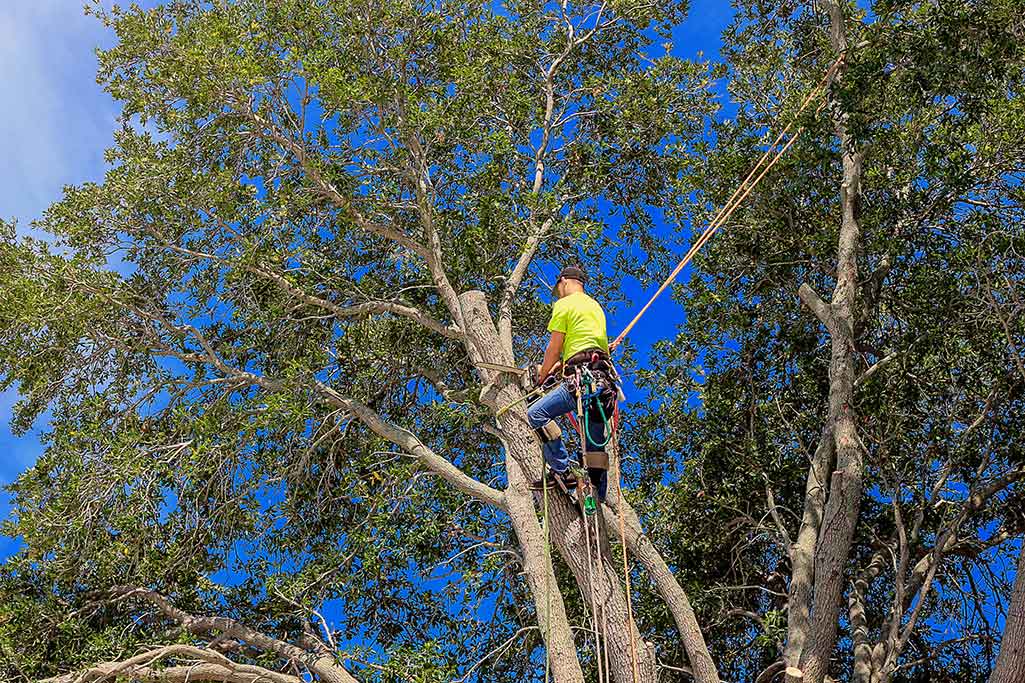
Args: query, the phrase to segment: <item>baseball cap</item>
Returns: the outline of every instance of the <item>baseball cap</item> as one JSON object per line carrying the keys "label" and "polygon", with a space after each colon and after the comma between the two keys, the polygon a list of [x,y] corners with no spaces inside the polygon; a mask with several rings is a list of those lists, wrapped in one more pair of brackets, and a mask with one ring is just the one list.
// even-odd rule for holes
{"label": "baseball cap", "polygon": [[567,265],[561,270],[552,290],[553,296],[555,295],[558,286],[558,282],[563,279],[573,279],[578,281],[585,286],[588,280],[586,272],[582,267],[575,265]]}

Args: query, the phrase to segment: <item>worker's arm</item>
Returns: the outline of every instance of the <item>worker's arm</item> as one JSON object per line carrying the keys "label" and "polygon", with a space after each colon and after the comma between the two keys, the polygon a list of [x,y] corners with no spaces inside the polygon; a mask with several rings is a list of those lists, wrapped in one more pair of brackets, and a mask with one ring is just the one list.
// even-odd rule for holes
{"label": "worker's arm", "polygon": [[544,358],[538,374],[538,380],[539,384],[543,383],[547,376],[558,362],[560,361],[565,338],[565,333],[561,332],[553,332],[545,352]]}

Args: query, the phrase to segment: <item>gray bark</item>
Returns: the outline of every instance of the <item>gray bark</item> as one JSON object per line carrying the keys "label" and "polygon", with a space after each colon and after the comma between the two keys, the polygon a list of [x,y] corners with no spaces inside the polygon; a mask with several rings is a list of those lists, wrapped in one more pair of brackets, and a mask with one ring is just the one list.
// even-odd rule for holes
{"label": "gray bark", "polygon": [[[154,648],[120,661],[101,663],[79,672],[73,672],[44,680],[40,683],[85,683],[115,680],[150,681],[167,681],[171,683],[187,683],[191,681],[215,681],[221,683],[302,683],[302,678],[252,665],[236,663],[214,650],[182,644]],[[169,660],[186,661],[191,663],[172,666],[158,666],[169,664]],[[348,682],[359,683],[350,677]]]}
{"label": "gray bark", "polygon": [[302,679],[294,676],[275,676],[273,672],[256,667],[234,666],[222,666],[217,664],[203,663],[158,668],[144,667],[125,667],[119,662],[110,662],[97,665],[83,672],[75,672],[44,680],[43,683],[87,683],[117,680],[125,680],[158,683],[302,683]]}
{"label": "gray bark", "polygon": [[[541,456],[529,428],[527,435],[507,433],[504,439],[508,485],[505,496],[506,507],[521,550],[524,571],[531,593],[550,661],[553,678],[556,683],[583,683],[583,676],[563,599],[557,583],[552,565],[544,550],[547,542],[537,518],[532,495],[528,488],[535,472],[523,465]],[[504,352],[487,308],[487,302],[482,291],[469,291],[458,296],[464,317],[464,329],[480,357],[511,365],[513,360]],[[497,400],[507,400],[512,389],[507,388],[485,400],[497,406]],[[482,370],[483,377],[491,379],[490,374]]]}
{"label": "gray bark", "polygon": [[865,569],[859,573],[848,600],[848,607],[854,650],[853,683],[879,683],[884,649],[882,643],[873,643],[870,638],[869,624],[865,604],[865,598],[873,582],[886,565],[886,557],[882,551],[877,551],[872,557]]}
{"label": "gray bark", "polygon": [[[852,403],[855,378],[855,320],[858,298],[858,259],[861,237],[858,209],[861,194],[862,156],[848,132],[846,113],[835,108],[833,114],[834,126],[841,145],[843,172],[840,197],[842,214],[837,255],[837,279],[830,305],[825,305],[806,287],[802,287],[802,298],[827,328],[831,343],[829,410],[823,436],[835,454],[835,470],[828,476],[829,486],[815,540],[814,566],[809,569],[806,555],[801,558],[801,584],[791,589],[791,631],[786,653],[789,666],[796,660],[802,676],[789,669],[787,683],[822,683],[828,671],[831,655],[835,647],[838,621],[846,579],[845,570],[859,512],[862,484],[864,449],[857,435],[856,416]],[[842,6],[834,0],[828,4],[831,43],[838,53],[846,53],[847,47]],[[808,491],[825,483],[825,472],[816,472],[814,465],[809,475]],[[811,501],[816,510],[805,510],[805,519],[817,517],[821,497]],[[795,548],[795,555],[807,552],[807,547]],[[836,73],[837,82],[843,78],[843,66]]]}
{"label": "gray bark", "polygon": [[[629,620],[626,600],[615,565],[606,551],[598,558],[594,537],[588,552],[582,515],[566,496],[559,494],[549,499],[549,522],[555,547],[572,572],[588,604],[593,600],[598,609],[597,620],[604,632],[611,680],[617,683],[634,683],[630,644],[632,635],[639,661],[638,683],[655,683],[657,675],[653,654],[645,646],[636,625]],[[541,476],[543,457],[536,437],[526,420],[526,411],[521,403],[503,414],[499,421],[505,446],[509,485],[505,495],[508,509],[524,554],[525,570],[531,585],[539,615],[544,615],[546,607],[544,581],[547,573],[553,590],[552,633],[548,638],[554,673],[559,666],[556,680],[582,680],[579,664],[572,641],[562,600],[544,556],[544,541],[536,515],[534,497],[528,488],[529,482]],[[482,292],[472,291],[460,295],[467,333],[481,355],[502,364],[512,364],[513,359],[505,353]],[[482,400],[493,409],[515,402],[523,396],[522,389],[509,378],[482,371],[482,375],[493,383],[483,391]]]}
{"label": "gray bark", "polygon": [[673,616],[692,669],[694,680],[698,683],[720,683],[718,673],[703,636],[695,614],[686,593],[673,574],[664,559],[643,531],[637,513],[621,495],[617,476],[614,482],[610,480],[608,500],[614,504],[615,508],[605,505],[603,511],[605,524],[610,534],[618,534],[619,520],[617,516],[622,505],[627,549],[632,552],[645,569]]}
{"label": "gray bark", "polygon": [[803,515],[798,534],[791,548],[792,568],[788,599],[789,610],[788,614],[787,637],[784,659],[788,667],[795,669],[799,668],[801,654],[809,631],[811,600],[814,577],[814,555],[826,500],[826,474],[834,467],[835,455],[831,431],[828,425],[822,431],[821,440],[814,454],[807,478]]}
{"label": "gray bark", "polygon": [[[229,618],[221,616],[195,616],[180,609],[164,596],[154,591],[139,587],[124,587],[111,590],[111,597],[117,600],[132,599],[147,603],[191,633],[200,636],[206,637],[216,633],[225,634],[230,633],[243,640],[249,645],[264,652],[304,666],[326,683],[359,683],[356,679],[334,659],[331,653],[323,650],[316,652],[270,636]],[[222,668],[238,666],[222,656],[212,651],[208,655],[217,659],[213,662]],[[148,661],[138,665],[148,665]],[[202,652],[194,648],[196,653]]]}
{"label": "gray bark", "polygon": [[989,679],[989,683],[1020,683],[1025,680],[1025,543],[1025,541],[1020,549],[1015,581],[1010,605],[995,667]]}

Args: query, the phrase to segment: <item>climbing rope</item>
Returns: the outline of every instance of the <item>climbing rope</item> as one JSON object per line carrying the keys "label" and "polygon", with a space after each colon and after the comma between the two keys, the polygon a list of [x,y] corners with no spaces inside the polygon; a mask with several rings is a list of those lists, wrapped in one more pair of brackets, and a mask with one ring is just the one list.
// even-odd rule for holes
{"label": "climbing rope", "polygon": [[844,58],[842,53],[827,70],[818,84],[806,97],[791,121],[779,134],[720,210],[670,274],[647,302],[609,346],[611,350],[617,347],[655,301],[676,278],[682,270],[727,220],[768,172],[804,132],[804,126],[800,126],[786,144],[769,160],[770,155],[783,139],[810,103],[826,91],[834,73]]}
{"label": "climbing rope", "polygon": [[544,634],[545,656],[545,683],[549,682],[551,663],[550,643],[551,629],[551,607],[552,603],[551,584],[551,577],[555,571],[552,562],[549,517],[549,511],[547,477],[542,476],[543,500],[543,518],[542,531],[545,538],[545,555],[546,565],[545,582],[546,604]]}
{"label": "climbing rope", "polygon": [[[596,571],[591,550],[591,533],[585,496],[581,494],[580,488],[585,488],[590,491],[590,479],[585,470],[584,479],[578,483],[578,498],[580,502],[581,516],[584,529],[591,611],[591,624],[595,642],[595,657],[599,683],[604,683],[602,644],[608,642],[602,640],[598,628],[599,622],[595,595],[596,591],[595,580]],[[577,413],[582,415],[583,407],[583,388],[578,368],[577,373]],[[581,448],[581,464],[586,463],[586,441],[587,435],[581,428],[579,432]]]}
{"label": "climbing rope", "polygon": [[[602,613],[603,627],[603,632],[607,637],[608,629],[608,610],[604,608]],[[608,649],[606,645],[605,652],[605,663],[606,671],[610,671],[610,663]]]}
{"label": "climbing rope", "polygon": [[628,620],[627,627],[629,638],[633,683],[638,683],[639,677],[638,660],[634,635],[635,624],[632,609],[632,601],[630,575],[628,563],[628,554],[625,529],[624,496],[622,484],[622,459],[619,451],[617,439],[613,449],[618,460],[617,469],[617,492],[618,498],[617,502],[620,536],[623,559],[624,589],[627,604]]}
{"label": "climbing rope", "polygon": [[[604,662],[605,675],[606,679],[611,681],[611,674],[609,666],[608,641],[607,634],[607,608],[606,604],[602,604],[601,611],[594,614],[596,629],[600,629],[600,635],[603,645],[599,653],[598,662],[599,669]],[[601,550],[600,531],[597,514],[592,516],[594,526],[593,537],[595,542],[596,560],[596,565],[602,568],[602,575],[605,576],[603,560],[603,555]],[[586,525],[588,523],[586,515],[584,521]],[[592,598],[594,595],[594,589],[592,586]]]}

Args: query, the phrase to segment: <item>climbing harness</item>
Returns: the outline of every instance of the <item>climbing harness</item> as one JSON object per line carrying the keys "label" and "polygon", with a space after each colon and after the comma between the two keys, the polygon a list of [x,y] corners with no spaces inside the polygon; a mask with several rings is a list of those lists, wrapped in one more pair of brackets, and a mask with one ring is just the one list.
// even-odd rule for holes
{"label": "climbing harness", "polygon": [[584,409],[580,414],[585,434],[590,435],[589,429],[589,406],[593,404],[601,418],[606,435],[604,442],[592,444],[598,448],[604,448],[611,442],[615,429],[615,424],[610,424],[610,420],[606,415],[604,405],[602,400],[607,393],[608,388],[600,384],[591,372],[586,368],[579,371],[580,379],[581,393],[586,392],[583,399]]}
{"label": "climbing harness", "polygon": [[[578,354],[566,362],[563,374],[577,400],[575,415],[571,412],[568,417],[580,436],[581,449],[580,464],[584,471],[580,478],[583,483],[578,488],[578,494],[581,498],[583,513],[587,516],[594,515],[599,507],[594,494],[602,473],[608,470],[608,455],[604,450],[611,441],[617,427],[615,417],[618,413],[618,399],[621,394],[620,382],[614,366],[605,354],[598,351],[590,351],[583,354]],[[602,421],[602,440],[591,440],[591,421],[596,418]]]}
{"label": "climbing harness", "polygon": [[777,163],[804,131],[804,126],[799,126],[795,133],[779,151],[769,160],[770,156],[811,102],[826,91],[836,70],[844,58],[842,53],[826,71],[823,77],[817,85],[805,98],[791,122],[782,130],[741,183],[670,274],[647,302],[610,345],[610,350],[615,349],[655,301],[676,278],[682,270],[730,217],[771,168]]}

